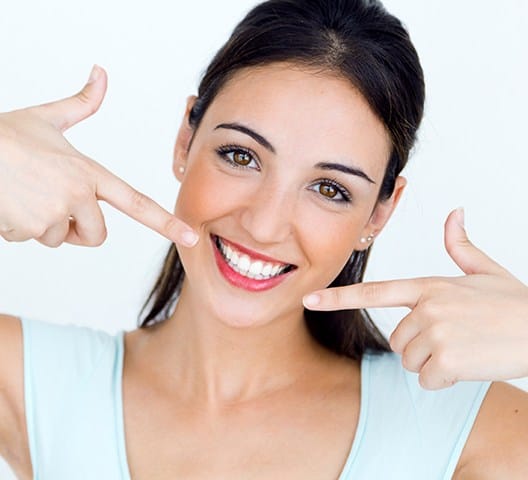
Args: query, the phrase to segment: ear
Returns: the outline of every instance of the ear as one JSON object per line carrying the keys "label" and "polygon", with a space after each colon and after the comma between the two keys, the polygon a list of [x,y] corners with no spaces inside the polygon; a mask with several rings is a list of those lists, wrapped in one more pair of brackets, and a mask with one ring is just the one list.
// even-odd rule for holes
{"label": "ear", "polygon": [[[407,184],[407,180],[401,176],[397,176],[395,183],[395,187],[393,193],[389,199],[378,202],[368,222],[363,229],[359,238],[357,239],[356,250],[364,250],[372,244],[373,238],[371,237],[377,237],[382,230],[394,211],[398,203]],[[361,239],[367,240],[362,243]]]}
{"label": "ear", "polygon": [[176,140],[173,155],[173,171],[177,179],[181,182],[184,175],[184,170],[187,164],[187,157],[190,144],[194,131],[189,122],[190,113],[197,99],[196,95],[192,95],[187,98],[186,108],[185,113],[180,126]]}

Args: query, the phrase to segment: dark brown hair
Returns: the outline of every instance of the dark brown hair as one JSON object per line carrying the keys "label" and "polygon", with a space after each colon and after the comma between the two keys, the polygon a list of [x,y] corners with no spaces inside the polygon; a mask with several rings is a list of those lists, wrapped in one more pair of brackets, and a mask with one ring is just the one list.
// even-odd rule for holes
{"label": "dark brown hair", "polygon": [[[407,163],[423,113],[425,92],[423,74],[417,53],[402,22],[386,11],[380,2],[375,0],[269,0],[254,7],[236,27],[228,41],[217,53],[208,67],[199,85],[198,98],[190,114],[190,125],[196,131],[208,107],[232,76],[243,68],[268,65],[274,62],[287,62],[336,74],[350,81],[362,94],[372,110],[383,123],[390,135],[392,149],[378,197],[378,203],[390,198],[395,188],[395,179]],[[365,350],[390,351],[388,343],[372,321],[367,311],[360,309],[331,312],[304,311],[306,324],[312,335],[323,345],[339,354],[359,359]],[[149,308],[139,326],[143,328],[168,318],[181,290],[184,273],[175,245],[170,246],[160,274],[139,315]],[[363,251],[354,251],[344,268],[329,286],[342,286],[362,282],[370,251],[369,247]]]}

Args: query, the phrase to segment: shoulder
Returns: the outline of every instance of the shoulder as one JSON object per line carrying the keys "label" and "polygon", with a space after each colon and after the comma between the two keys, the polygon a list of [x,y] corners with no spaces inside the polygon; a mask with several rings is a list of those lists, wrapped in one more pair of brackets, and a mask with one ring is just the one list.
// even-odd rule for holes
{"label": "shoulder", "polygon": [[[62,384],[66,389],[74,377],[89,375],[105,356],[112,362],[116,349],[115,336],[99,330],[71,324],[65,325],[8,315],[0,315],[0,443],[3,427],[10,423],[8,419],[15,415],[19,424],[25,418],[25,389],[29,388],[39,392],[40,396],[45,395],[41,388],[49,386],[46,390],[58,392],[55,388]],[[54,371],[54,376],[48,373]]]}
{"label": "shoulder", "polygon": [[23,384],[23,347],[21,322],[18,317],[0,314],[0,454],[14,467],[23,463],[25,448],[25,439],[20,436],[20,432],[25,432],[24,405],[23,397],[24,393]]}
{"label": "shoulder", "polygon": [[446,478],[450,478],[462,459],[462,453],[484,399],[490,387],[491,382],[460,382],[448,388],[437,390],[426,390],[419,384],[419,374],[405,370],[401,363],[401,355],[393,353],[367,356],[368,362],[370,401],[370,410],[374,411],[377,424],[374,424],[376,437],[386,435],[388,425],[393,425],[393,431],[399,432],[390,438],[391,442],[388,449],[401,451],[401,455],[405,458],[405,452],[412,450],[419,453],[420,463],[427,464],[429,472],[424,479],[443,471]]}
{"label": "shoulder", "polygon": [[463,452],[460,464],[453,478],[457,480],[470,480],[477,479],[482,480],[502,478],[517,479],[523,479],[528,478],[528,457],[526,447],[528,443],[528,393],[505,382],[493,382],[490,387],[484,399]]}
{"label": "shoulder", "polygon": [[19,318],[15,316],[0,314],[0,429],[6,416],[1,415],[6,413],[8,406],[12,409],[19,405],[22,399],[23,389],[23,347],[21,322]]}
{"label": "shoulder", "polygon": [[[0,315],[0,453],[17,472],[26,472],[22,478],[31,478],[27,473],[31,464],[29,457],[30,445],[33,453],[37,447],[36,439],[48,438],[52,436],[67,437],[56,432],[58,427],[66,429],[70,428],[69,420],[64,420],[64,425],[57,423],[56,418],[67,418],[68,409],[79,401],[79,393],[83,392],[82,396],[85,422],[91,422],[87,430],[94,426],[93,418],[86,413],[91,408],[94,412],[110,411],[113,392],[112,387],[116,375],[115,366],[118,358],[119,344],[116,340],[117,336],[94,328],[70,324],[59,324],[23,317]],[[37,445],[42,451],[49,447],[45,441]],[[93,385],[101,388],[91,391]],[[102,410],[97,410],[99,405],[103,405]],[[44,451],[43,458],[49,453]]]}

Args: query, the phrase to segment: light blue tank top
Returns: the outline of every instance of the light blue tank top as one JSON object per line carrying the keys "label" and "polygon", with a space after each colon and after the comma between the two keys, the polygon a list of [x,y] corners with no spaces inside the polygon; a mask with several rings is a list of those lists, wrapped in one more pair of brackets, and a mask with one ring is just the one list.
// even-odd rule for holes
{"label": "light blue tank top", "polygon": [[[91,328],[72,325],[59,325],[22,317],[24,345],[24,372],[25,404],[30,451],[35,480],[131,480],[126,455],[122,401],[123,330],[113,335]],[[399,480],[450,479],[453,473],[490,382],[461,382],[447,389],[431,391],[420,388],[417,374],[402,369],[400,356],[393,353],[378,354],[370,352],[363,356],[361,364],[361,395],[360,414],[355,437],[344,467],[338,480],[363,480],[382,479]]]}

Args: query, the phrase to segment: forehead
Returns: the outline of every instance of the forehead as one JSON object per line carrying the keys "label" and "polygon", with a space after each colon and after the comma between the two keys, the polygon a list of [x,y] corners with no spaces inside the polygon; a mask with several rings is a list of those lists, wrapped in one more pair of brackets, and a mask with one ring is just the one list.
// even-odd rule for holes
{"label": "forehead", "polygon": [[383,124],[372,111],[366,100],[350,81],[331,73],[318,71],[290,64],[278,63],[265,66],[248,68],[238,72],[226,83],[210,106],[202,122],[212,130],[220,122],[238,122],[248,126],[266,138],[275,148],[278,155],[300,155],[309,160],[320,161],[328,156],[350,158],[357,164],[369,169],[380,181],[385,169],[391,146],[390,138]]}

